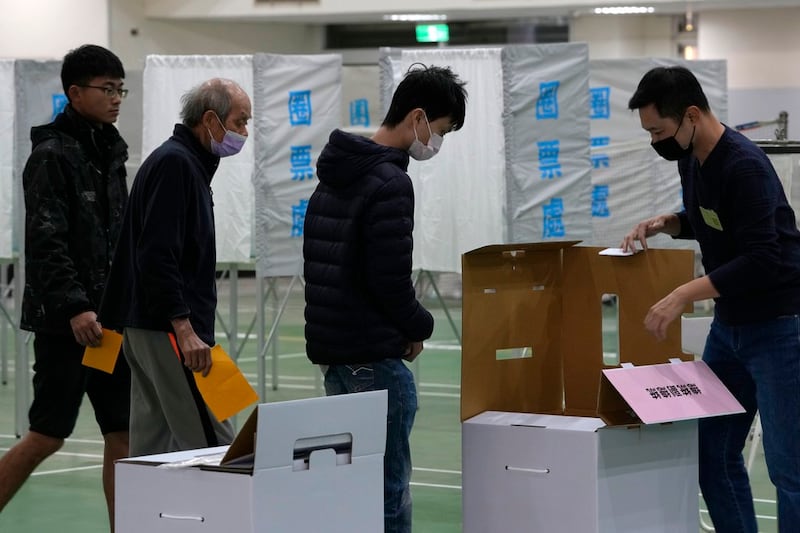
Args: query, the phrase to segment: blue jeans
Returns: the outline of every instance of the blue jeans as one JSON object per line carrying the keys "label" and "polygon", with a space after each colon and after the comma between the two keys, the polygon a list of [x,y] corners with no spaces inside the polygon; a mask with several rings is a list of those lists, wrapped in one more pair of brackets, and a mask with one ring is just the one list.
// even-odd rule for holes
{"label": "blue jeans", "polygon": [[388,394],[387,436],[384,460],[384,521],[385,533],[410,533],[412,525],[412,503],[409,483],[412,469],[409,439],[417,408],[417,398],[413,375],[401,359],[387,359],[376,363],[351,365],[331,365],[325,375],[325,390],[328,395],[351,393],[386,389]]}
{"label": "blue jeans", "polygon": [[779,532],[796,532],[800,526],[800,317],[794,315],[743,326],[727,326],[715,319],[706,342],[703,359],[733,394],[746,410],[744,414],[703,419],[699,420],[700,478],[701,489],[716,531],[723,533],[756,533],[757,529],[753,500],[742,452],[756,412],[760,415],[763,433],[763,444],[769,476],[777,491]]}

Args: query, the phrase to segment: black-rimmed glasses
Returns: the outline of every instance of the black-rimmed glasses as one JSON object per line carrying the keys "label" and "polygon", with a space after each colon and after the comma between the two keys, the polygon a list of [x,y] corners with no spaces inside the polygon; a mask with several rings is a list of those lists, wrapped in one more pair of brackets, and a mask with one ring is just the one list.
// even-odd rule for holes
{"label": "black-rimmed glasses", "polygon": [[128,94],[129,90],[124,88],[117,88],[106,86],[83,85],[79,85],[80,87],[93,88],[98,89],[104,91],[107,98],[113,98],[116,94],[122,99],[126,98]]}

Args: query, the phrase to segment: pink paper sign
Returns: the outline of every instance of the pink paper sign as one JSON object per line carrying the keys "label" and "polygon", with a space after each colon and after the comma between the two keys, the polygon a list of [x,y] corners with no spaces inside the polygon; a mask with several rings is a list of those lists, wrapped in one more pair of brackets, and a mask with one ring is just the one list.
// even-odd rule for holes
{"label": "pink paper sign", "polygon": [[744,409],[706,364],[701,361],[684,362],[611,369],[602,370],[605,376],[645,424],[658,423],[740,413],[744,412]]}

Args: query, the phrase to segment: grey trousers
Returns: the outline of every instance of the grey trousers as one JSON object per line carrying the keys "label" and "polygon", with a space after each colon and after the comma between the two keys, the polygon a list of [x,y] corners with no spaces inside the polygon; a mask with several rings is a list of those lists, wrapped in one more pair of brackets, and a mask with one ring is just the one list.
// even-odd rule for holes
{"label": "grey trousers", "polygon": [[227,420],[220,423],[208,409],[198,391],[191,372],[182,363],[181,356],[166,332],[125,327],[123,335],[124,353],[131,369],[130,457],[230,444],[234,436],[232,424]]}

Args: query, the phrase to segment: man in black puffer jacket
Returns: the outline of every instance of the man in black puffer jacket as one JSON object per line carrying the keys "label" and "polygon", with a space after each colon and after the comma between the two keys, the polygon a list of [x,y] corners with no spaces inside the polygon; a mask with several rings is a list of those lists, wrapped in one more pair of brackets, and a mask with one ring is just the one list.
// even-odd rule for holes
{"label": "man in black puffer jacket", "polygon": [[127,146],[115,127],[121,102],[128,92],[123,86],[124,69],[117,55],[97,45],[86,45],[67,53],[62,64],[61,81],[69,102],[52,123],[31,129],[33,148],[23,173],[26,214],[25,239],[25,287],[22,305],[21,328],[35,332],[34,399],[29,412],[30,430],[0,461],[0,511],[39,463],[57,451],[74,428],[84,393],[90,397],[105,443],[103,483],[113,530],[113,485],[114,461],[127,456],[130,391],[130,372],[124,358],[119,357],[112,375],[81,365],[84,346],[98,346],[103,332],[96,315],[119,232],[127,198],[126,172]]}
{"label": "man in black puffer jacket", "polygon": [[413,361],[422,349],[422,341],[431,336],[434,319],[416,298],[412,280],[412,234],[414,218],[414,190],[406,172],[410,156],[420,161],[432,157],[439,149],[445,134],[463,127],[466,98],[463,82],[448,68],[432,67],[411,69],[399,85],[381,127],[370,140],[335,129],[318,160],[317,171],[320,182],[308,203],[304,226],[305,328],[307,355],[312,362],[324,366],[326,391],[328,395],[387,389],[388,393],[387,439],[384,462],[384,517],[386,533],[411,531],[411,500],[409,486],[411,467],[409,439],[417,405],[414,377],[402,361]]}

